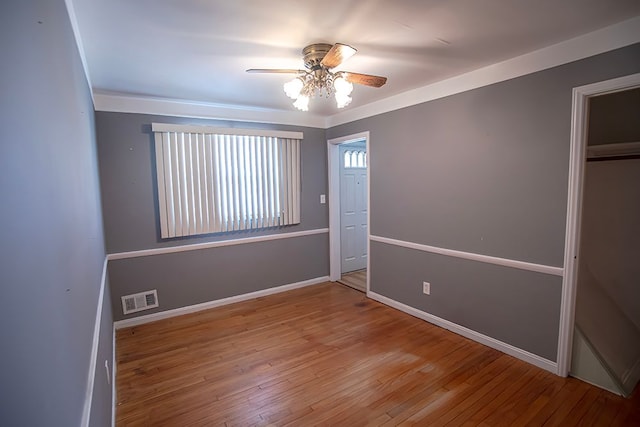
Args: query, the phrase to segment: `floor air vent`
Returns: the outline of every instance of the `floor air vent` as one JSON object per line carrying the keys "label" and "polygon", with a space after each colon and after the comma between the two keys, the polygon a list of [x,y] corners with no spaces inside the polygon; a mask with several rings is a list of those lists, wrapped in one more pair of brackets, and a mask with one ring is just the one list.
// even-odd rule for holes
{"label": "floor air vent", "polygon": [[153,290],[125,296],[121,297],[122,301],[123,311],[124,315],[128,314],[149,309],[154,308],[159,306],[157,296],[157,290]]}

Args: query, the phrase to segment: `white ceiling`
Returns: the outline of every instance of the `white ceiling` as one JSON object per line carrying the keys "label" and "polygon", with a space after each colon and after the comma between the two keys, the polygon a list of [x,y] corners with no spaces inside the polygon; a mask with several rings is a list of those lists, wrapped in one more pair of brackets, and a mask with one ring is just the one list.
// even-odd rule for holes
{"label": "white ceiling", "polygon": [[[358,49],[358,53],[336,69],[389,77],[387,84],[379,89],[356,85],[350,109],[364,105],[573,38],[640,15],[640,0],[411,0],[350,0],[71,0],[94,93],[155,97],[254,108],[290,111],[294,109],[281,87],[292,76],[279,74],[249,74],[244,71],[249,68],[304,68],[300,52],[305,45],[318,42],[348,44]],[[309,113],[329,117],[337,112],[333,101],[325,99],[312,99]]]}

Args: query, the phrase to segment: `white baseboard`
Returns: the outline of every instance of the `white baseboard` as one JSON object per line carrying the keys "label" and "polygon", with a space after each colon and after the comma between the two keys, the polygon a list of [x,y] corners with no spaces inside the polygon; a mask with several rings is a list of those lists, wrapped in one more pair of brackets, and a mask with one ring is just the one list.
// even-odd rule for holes
{"label": "white baseboard", "polygon": [[96,316],[94,324],[94,328],[91,352],[90,355],[90,363],[85,394],[85,398],[81,422],[81,427],[88,427],[89,424],[96,370],[98,351],[101,324],[102,310],[104,295],[108,258],[105,256],[102,273],[97,305]]}
{"label": "white baseboard", "polygon": [[500,351],[543,369],[555,374],[557,373],[557,363],[490,337],[449,321],[391,299],[371,291],[367,291],[367,296],[372,299],[438,326],[482,344]]}
{"label": "white baseboard", "polygon": [[112,388],[112,400],[111,423],[111,427],[115,427],[116,421],[117,392],[116,383],[117,370],[116,357],[116,332],[115,323],[112,326]]}
{"label": "white baseboard", "polygon": [[313,285],[329,281],[329,276],[320,277],[303,281],[285,285],[221,299],[159,312],[133,318],[121,320],[114,322],[115,329],[120,329],[139,325],[159,320],[196,312],[230,304],[244,301],[282,292]]}
{"label": "white baseboard", "polygon": [[622,378],[622,383],[625,393],[628,393],[628,397],[631,395],[636,385],[640,379],[640,358],[637,358],[633,366],[623,373]]}

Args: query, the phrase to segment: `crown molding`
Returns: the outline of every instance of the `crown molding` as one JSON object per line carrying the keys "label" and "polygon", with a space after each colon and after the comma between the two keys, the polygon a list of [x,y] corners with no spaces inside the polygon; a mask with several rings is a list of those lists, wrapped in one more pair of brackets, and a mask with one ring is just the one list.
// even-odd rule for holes
{"label": "crown molding", "polygon": [[95,109],[95,99],[90,77],[88,65],[78,24],[74,6],[73,4],[73,0],[65,0],[65,4],[74,36],[78,53],[80,58],[84,73],[92,100]]}
{"label": "crown molding", "polygon": [[96,111],[149,114],[167,116],[212,119],[236,121],[267,123],[321,128],[325,128],[326,121],[324,117],[299,111],[289,111],[254,108],[250,107],[160,98],[154,97],[130,95],[96,91],[94,94]]}
{"label": "crown molding", "polygon": [[[267,123],[322,128],[326,129],[343,124],[463,92],[547,69],[634,44],[640,42],[640,16],[529,53],[425,86],[326,117],[305,112],[264,109],[233,105],[228,105],[94,91],[94,107],[96,111],[102,111],[149,114],[184,117]],[[78,34],[77,39],[80,47],[80,39]],[[65,0],[70,4],[72,0]]]}
{"label": "crown molding", "polygon": [[416,89],[401,93],[382,100],[341,112],[327,118],[326,123],[327,128],[433,100],[518,77],[572,62],[640,42],[640,16],[559,43],[510,59]]}

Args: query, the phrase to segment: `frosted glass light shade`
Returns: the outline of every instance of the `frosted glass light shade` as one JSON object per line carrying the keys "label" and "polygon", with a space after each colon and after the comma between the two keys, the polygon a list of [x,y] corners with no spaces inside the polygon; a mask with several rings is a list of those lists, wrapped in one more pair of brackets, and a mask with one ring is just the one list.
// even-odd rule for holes
{"label": "frosted glass light shade", "polygon": [[290,81],[285,83],[283,87],[286,95],[292,99],[297,99],[303,87],[303,81],[299,78],[295,78]]}
{"label": "frosted glass light shade", "polygon": [[347,81],[345,78],[341,77],[337,77],[334,81],[334,87],[336,91],[336,94],[339,94],[347,96],[350,95],[353,90],[353,84]]}
{"label": "frosted glass light shade", "polygon": [[352,100],[352,98],[347,94],[336,92],[335,97],[338,109],[339,108],[343,108],[350,104]]}
{"label": "frosted glass light shade", "polygon": [[305,95],[300,95],[297,99],[293,104],[296,108],[302,111],[308,111],[309,97]]}

